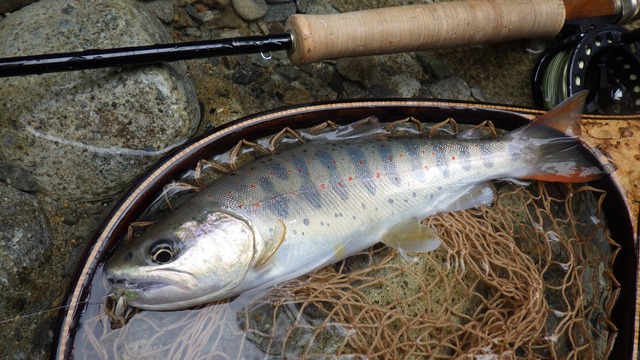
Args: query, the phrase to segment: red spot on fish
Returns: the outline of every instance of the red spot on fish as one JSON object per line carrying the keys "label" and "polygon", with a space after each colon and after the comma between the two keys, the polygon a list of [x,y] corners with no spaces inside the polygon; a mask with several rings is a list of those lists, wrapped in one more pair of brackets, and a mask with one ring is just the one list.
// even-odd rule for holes
{"label": "red spot on fish", "polygon": [[338,187],[342,187],[342,183],[340,182],[338,182],[337,185]]}
{"label": "red spot on fish", "polygon": [[302,169],[298,168],[296,169],[299,174],[301,171],[301,170]]}
{"label": "red spot on fish", "polygon": [[452,160],[455,160],[456,159],[455,156],[452,156]]}
{"label": "red spot on fish", "polygon": [[238,207],[239,208],[241,209],[243,206],[242,204],[239,204]]}
{"label": "red spot on fish", "polygon": [[399,157],[402,158],[403,156],[403,154],[401,153],[399,153]]}
{"label": "red spot on fish", "polygon": [[349,181],[352,181],[353,179],[350,175],[348,178]]}
{"label": "red spot on fish", "polygon": [[227,195],[231,195],[233,193],[231,191],[227,191]]}
{"label": "red spot on fish", "polygon": [[336,165],[336,161],[334,160],[332,160],[333,165]]}
{"label": "red spot on fish", "polygon": [[426,154],[426,151],[425,150],[421,150],[421,152],[422,154]]}
{"label": "red spot on fish", "polygon": [[250,188],[254,188],[257,186],[254,184],[250,184],[250,186],[249,184]]}
{"label": "red spot on fish", "polygon": [[326,187],[324,183],[321,183],[320,186],[321,189],[324,190],[326,189]]}
{"label": "red spot on fish", "polygon": [[388,162],[389,160],[391,162],[393,159],[390,155],[388,158]]}
{"label": "red spot on fish", "polygon": [[258,203],[254,203],[254,208],[259,208],[260,206],[260,204]]}
{"label": "red spot on fish", "polygon": [[269,175],[274,176],[275,174],[273,171],[269,173]]}
{"label": "red spot on fish", "polygon": [[429,169],[428,165],[425,165],[424,168],[425,170],[429,170]]}
{"label": "red spot on fish", "polygon": [[290,174],[293,172],[291,170],[287,170],[287,173]]}
{"label": "red spot on fish", "polygon": [[364,164],[363,161],[359,161],[358,163],[359,165],[363,165]]}
{"label": "red spot on fish", "polygon": [[376,178],[379,179],[381,175],[380,174],[378,171],[376,174]]}

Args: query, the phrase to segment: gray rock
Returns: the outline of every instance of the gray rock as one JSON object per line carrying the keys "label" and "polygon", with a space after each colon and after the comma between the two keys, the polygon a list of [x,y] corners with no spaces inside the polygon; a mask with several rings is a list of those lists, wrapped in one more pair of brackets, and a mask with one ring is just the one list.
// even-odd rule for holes
{"label": "gray rock", "polygon": [[174,15],[173,0],[156,0],[148,3],[142,3],[146,10],[164,23],[167,24],[172,23]]}
{"label": "gray rock", "polygon": [[283,22],[291,15],[296,13],[296,7],[295,3],[291,2],[287,2],[285,3],[276,3],[269,5],[268,10],[263,19],[264,21],[269,22],[277,22],[275,21]]}
{"label": "gray rock", "polygon": [[28,171],[21,168],[8,163],[0,162],[0,181],[3,181],[17,189],[28,192],[32,192],[36,190],[38,185],[36,179],[31,176]]}
{"label": "gray rock", "polygon": [[463,100],[473,100],[470,87],[465,81],[458,77],[453,76],[438,81],[428,86],[431,96],[442,99]]}
{"label": "gray rock", "polygon": [[206,5],[215,9],[221,10],[225,8],[229,5],[230,1],[231,0],[202,0],[201,2],[205,5]]}
{"label": "gray rock", "polygon": [[264,0],[232,0],[231,2],[233,7],[238,14],[241,18],[247,21],[251,21],[256,20],[263,17],[267,12],[268,6]]}
{"label": "gray rock", "polygon": [[255,81],[262,74],[259,70],[251,66],[240,65],[235,68],[232,78],[234,83],[241,85],[247,85]]}
{"label": "gray rock", "polygon": [[200,24],[203,24],[208,22],[212,20],[216,17],[216,15],[213,11],[207,10],[199,12],[193,5],[186,5],[185,9],[189,15],[190,16]]}
{"label": "gray rock", "polygon": [[301,74],[301,72],[297,67],[293,66],[284,66],[276,68],[275,72],[280,75],[285,79],[290,82],[294,81],[300,78]]}
{"label": "gray rock", "polygon": [[35,269],[48,260],[52,244],[52,236],[48,228],[46,219],[36,199],[31,195],[24,193],[0,182],[0,287],[4,290],[0,300],[0,309],[12,310],[8,304],[20,296],[21,288],[20,284],[28,277],[25,273]]}
{"label": "gray rock", "polygon": [[[197,127],[199,112],[194,88],[181,63],[163,65],[93,70],[2,79],[0,83],[0,159],[30,171],[46,195],[57,199],[82,200],[109,197],[125,188],[139,173],[159,157],[184,141]],[[11,44],[0,48],[0,56],[11,56],[170,42],[170,37],[158,20],[144,11],[139,4],[126,0],[101,0],[88,3],[81,0],[51,0],[35,3],[11,14],[0,22],[0,43]]]}
{"label": "gray rock", "polygon": [[38,0],[3,0],[0,4],[0,14],[3,13],[10,12],[18,10],[18,9],[36,1]]}
{"label": "gray rock", "polygon": [[333,7],[325,0],[296,0],[296,4],[298,12],[302,13],[315,14],[331,14],[338,13],[340,12]]}
{"label": "gray rock", "polygon": [[402,74],[396,75],[391,77],[390,82],[393,86],[393,87],[400,96],[409,98],[418,95],[422,87],[421,83],[416,79],[407,74]]}
{"label": "gray rock", "polygon": [[417,53],[416,57],[424,69],[426,73],[436,79],[442,79],[451,76],[452,72],[450,68],[445,64],[436,58],[425,53]]}

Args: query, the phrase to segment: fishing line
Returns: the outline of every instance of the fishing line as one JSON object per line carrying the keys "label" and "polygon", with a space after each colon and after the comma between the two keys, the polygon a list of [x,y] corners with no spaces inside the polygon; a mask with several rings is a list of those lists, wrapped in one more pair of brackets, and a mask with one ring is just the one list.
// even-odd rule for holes
{"label": "fishing line", "polygon": [[[4,324],[9,323],[15,321],[21,320],[24,318],[28,318],[37,316],[51,312],[70,308],[69,304],[60,306],[32,313],[21,315],[17,315],[12,318],[7,318],[3,320],[0,320],[0,324]],[[101,302],[91,302],[88,300],[83,301],[77,303],[79,304],[101,305]]]}

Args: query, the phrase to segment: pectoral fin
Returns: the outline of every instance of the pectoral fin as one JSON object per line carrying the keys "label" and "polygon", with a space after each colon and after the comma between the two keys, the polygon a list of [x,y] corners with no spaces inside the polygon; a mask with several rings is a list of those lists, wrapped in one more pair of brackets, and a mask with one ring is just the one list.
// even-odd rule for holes
{"label": "pectoral fin", "polygon": [[435,232],[432,228],[423,224],[416,218],[412,218],[407,221],[397,224],[386,233],[382,238],[382,242],[387,245],[398,250],[403,253],[410,252],[427,252],[432,251],[439,247],[440,241]]}
{"label": "pectoral fin", "polygon": [[283,221],[278,219],[274,228],[273,238],[271,238],[263,252],[257,260],[254,267],[260,267],[267,263],[272,257],[284,241],[286,233],[286,227]]}

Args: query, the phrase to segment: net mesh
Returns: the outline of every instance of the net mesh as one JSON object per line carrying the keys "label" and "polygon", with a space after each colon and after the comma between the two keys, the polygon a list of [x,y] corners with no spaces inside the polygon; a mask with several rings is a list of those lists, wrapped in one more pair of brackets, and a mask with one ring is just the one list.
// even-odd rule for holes
{"label": "net mesh", "polygon": [[285,283],[260,296],[219,303],[184,311],[137,313],[122,329],[112,330],[103,314],[84,320],[84,330],[78,335],[76,357],[228,359],[255,358],[322,359],[326,358],[417,359],[565,359],[606,358],[618,331],[609,319],[619,288],[611,270],[619,247],[609,235],[601,208],[605,193],[589,186],[535,182],[525,187],[506,182],[496,183],[498,197],[494,205],[428,217],[423,222],[436,230],[443,244],[436,251],[423,254],[402,254],[385,246],[379,245],[303,277]]}

